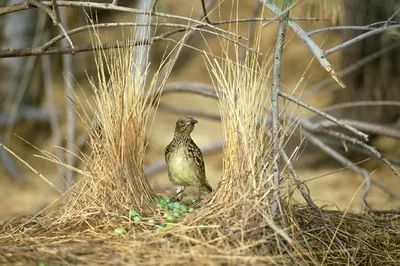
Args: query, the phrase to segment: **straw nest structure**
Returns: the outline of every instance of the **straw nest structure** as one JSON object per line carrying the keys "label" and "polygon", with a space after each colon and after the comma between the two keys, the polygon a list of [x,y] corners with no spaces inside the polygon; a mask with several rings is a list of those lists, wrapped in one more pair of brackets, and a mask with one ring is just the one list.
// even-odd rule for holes
{"label": "straw nest structure", "polygon": [[[148,65],[143,75],[134,76],[136,66],[132,62],[134,50],[130,48],[121,48],[107,53],[98,50],[97,63],[99,76],[98,83],[93,82],[95,102],[90,111],[78,110],[89,134],[90,155],[79,155],[86,168],[80,170],[74,169],[80,173],[79,183],[68,192],[68,203],[58,207],[54,205],[38,215],[31,217],[21,217],[5,222],[0,228],[0,264],[32,265],[42,263],[49,265],[78,265],[82,264],[99,265],[400,265],[400,222],[398,216],[382,217],[325,210],[293,203],[287,199],[282,199],[278,213],[273,219],[269,210],[272,191],[271,141],[268,137],[268,131],[262,122],[268,118],[268,111],[259,101],[267,102],[269,96],[265,87],[268,71],[249,55],[244,62],[238,60],[206,58],[210,73],[217,87],[224,135],[224,168],[219,187],[209,197],[193,205],[169,202],[154,193],[143,172],[143,159],[147,142],[145,129],[149,129],[167,75],[162,77],[162,68],[150,77]],[[171,216],[177,207],[180,215]],[[290,179],[283,173],[283,180]]]}

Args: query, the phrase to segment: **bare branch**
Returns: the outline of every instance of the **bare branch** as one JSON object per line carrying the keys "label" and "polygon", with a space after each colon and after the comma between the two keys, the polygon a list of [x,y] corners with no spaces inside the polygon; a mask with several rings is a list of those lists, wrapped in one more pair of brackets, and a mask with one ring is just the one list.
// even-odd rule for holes
{"label": "bare branch", "polygon": [[334,131],[326,129],[319,127],[317,127],[306,119],[302,119],[301,121],[301,125],[306,129],[309,131],[317,133],[322,133],[344,141],[348,141],[349,142],[357,145],[367,150],[373,155],[375,156],[389,166],[390,169],[398,176],[400,176],[400,174],[394,166],[380,153],[373,147],[353,137],[350,137],[339,132]]}
{"label": "bare branch", "polygon": [[[381,126],[383,125],[369,123],[355,120],[341,120],[342,122],[347,124],[353,127],[368,133],[370,134],[374,134],[382,136],[391,137],[400,140],[400,131],[394,128],[393,128],[386,126]],[[322,121],[320,122],[315,124],[316,129],[317,128],[328,128],[337,126],[337,124],[333,123],[330,121]]]}
{"label": "bare branch", "polygon": [[208,84],[191,82],[172,82],[174,83],[170,83],[166,84],[163,90],[162,94],[164,95],[169,93],[180,92],[185,92],[197,94],[207,97],[217,99],[217,95],[215,91],[214,86]]}
{"label": "bare branch", "polygon": [[65,36],[69,43],[72,48],[74,48],[74,46],[66,31],[60,21],[62,21],[60,19],[58,10],[56,0],[51,0],[51,6],[53,6],[53,10],[52,10],[47,6],[41,2],[40,2],[36,0],[28,0],[28,3],[31,5],[43,10],[45,12],[50,16],[52,20],[54,25],[57,25],[61,30]]}
{"label": "bare branch", "polygon": [[383,32],[389,29],[393,29],[400,28],[400,24],[396,25],[388,26],[384,26],[380,28],[375,29],[360,35],[356,37],[341,44],[329,49],[324,51],[324,56],[328,56],[338,51],[364,39]]}
{"label": "bare branch", "polygon": [[[288,25],[293,31],[304,43],[311,51],[315,55],[315,59],[319,62],[326,72],[331,75],[331,76],[340,86],[344,88],[345,86],[341,81],[324,54],[324,53],[320,48],[307,34],[298,24],[291,20],[288,23]],[[276,15],[281,14],[281,11],[272,1],[260,0],[268,9]]]}
{"label": "bare branch", "polygon": [[346,124],[332,116],[326,113],[319,110],[319,109],[315,108],[310,105],[305,103],[298,99],[280,90],[279,94],[280,96],[285,98],[309,110],[331,121],[348,130],[352,132],[366,141],[368,141],[368,135],[362,132],[357,129]]}
{"label": "bare branch", "polygon": [[[341,78],[353,72],[362,66],[380,57],[384,54],[390,51],[399,47],[400,47],[400,43],[396,42],[367,56],[348,66],[337,74]],[[302,96],[301,98],[306,98],[311,96],[315,96],[316,92],[325,87],[333,82],[331,78],[327,78],[310,87]]]}
{"label": "bare branch", "polygon": [[203,16],[207,22],[208,23],[212,25],[213,25],[213,22],[209,19],[207,11],[206,5],[204,1],[205,0],[200,0],[200,1],[202,5]]}
{"label": "bare branch", "polygon": [[322,141],[318,138],[312,134],[306,131],[302,131],[302,134],[313,144],[329,155],[343,165],[347,167],[358,174],[362,176],[362,177],[365,181],[365,188],[361,198],[361,203],[366,209],[371,210],[372,208],[371,207],[366,200],[371,188],[371,179],[366,170],[357,166],[352,162],[328,146]]}
{"label": "bare branch", "polygon": [[[287,21],[289,17],[289,9],[286,14],[282,15],[278,28],[276,41],[275,46],[273,62],[271,107],[272,105],[272,130],[273,152],[273,192],[274,190],[270,211],[272,216],[276,216],[278,209],[281,209],[280,198],[280,165],[279,165],[281,146],[281,142],[279,126],[279,93],[281,89],[280,85],[282,80],[280,79],[281,73],[281,68],[283,48],[285,40]],[[291,1],[286,1],[288,2],[284,2],[285,5],[289,6]]]}
{"label": "bare branch", "polygon": [[309,194],[309,192],[307,186],[301,180],[294,168],[293,165],[290,160],[286,153],[282,148],[281,151],[281,155],[285,163],[293,177],[295,181],[296,185],[298,189],[309,206],[314,208],[318,209],[318,207],[312,200]]}
{"label": "bare branch", "polygon": [[216,114],[200,111],[187,108],[177,107],[171,106],[163,103],[159,103],[159,108],[164,109],[177,114],[182,115],[189,115],[198,117],[202,117],[207,118],[213,120],[221,121],[221,118],[219,114]]}

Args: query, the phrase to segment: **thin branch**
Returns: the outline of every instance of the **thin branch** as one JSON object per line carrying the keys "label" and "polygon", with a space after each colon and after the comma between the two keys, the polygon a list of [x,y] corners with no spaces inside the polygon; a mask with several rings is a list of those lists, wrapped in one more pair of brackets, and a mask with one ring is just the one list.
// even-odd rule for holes
{"label": "thin branch", "polygon": [[[166,75],[172,70],[171,68],[176,64],[170,64],[170,62],[169,61],[163,69],[157,81],[155,88],[157,88],[164,82]],[[183,38],[182,43],[186,44],[193,38],[195,31],[194,29],[186,33]],[[173,58],[178,58],[178,57],[181,53],[182,49],[175,49],[170,57],[170,61]],[[211,6],[214,2],[214,0],[209,0],[206,6],[203,7],[205,10]],[[200,14],[199,19],[199,20],[203,20],[201,19],[204,18],[205,14]]]}
{"label": "thin branch", "polygon": [[163,103],[159,103],[159,108],[164,109],[177,114],[182,115],[189,115],[197,117],[202,117],[213,120],[221,121],[221,118],[219,114],[215,114],[207,112],[200,111],[187,108],[177,107],[171,106]]}
{"label": "thin branch", "polygon": [[331,121],[348,130],[352,132],[366,141],[368,141],[368,135],[362,132],[357,129],[346,124],[332,116],[326,113],[319,110],[319,109],[315,108],[310,105],[305,103],[298,99],[280,90],[279,94],[280,96],[289,100],[321,116]]}
{"label": "thin branch", "polygon": [[[396,42],[394,42],[394,43],[361,59],[352,64],[348,66],[338,73],[338,77],[342,78],[353,72],[362,66],[380,57],[384,54],[399,47],[400,47],[400,43]],[[301,98],[306,98],[311,96],[315,96],[315,95],[320,89],[325,88],[325,87],[333,82],[331,78],[327,78],[310,87],[302,96]]]}
{"label": "thin branch", "polygon": [[[331,75],[331,76],[341,87],[345,88],[345,86],[339,78],[332,66],[328,61],[324,53],[321,49],[307,34],[297,23],[292,20],[289,20],[288,25],[293,31],[303,42],[311,51],[315,55],[315,59],[319,62],[326,72]],[[260,0],[268,9],[276,15],[279,15],[281,12],[280,8],[276,6],[273,2],[265,0]]]}
{"label": "thin branch", "polygon": [[[7,153],[5,149],[3,149],[0,145],[0,162],[4,167],[3,169],[5,170],[7,174],[9,174],[12,179],[18,181],[24,181],[27,179],[26,178],[22,173],[20,169],[15,162],[15,161],[9,153]],[[2,139],[0,137],[0,144],[1,146],[3,142],[4,143]]]}
{"label": "thin branch", "polygon": [[45,12],[49,15],[53,22],[53,24],[59,27],[65,36],[69,43],[72,48],[74,48],[74,46],[66,31],[60,21],[61,21],[58,10],[56,0],[51,0],[51,5],[53,8],[53,10],[52,10],[46,5],[36,0],[28,0],[27,2],[31,5],[43,10]]}
{"label": "thin branch", "polygon": [[305,200],[310,207],[318,209],[318,207],[312,200],[309,194],[309,192],[307,186],[301,180],[294,168],[294,167],[286,153],[282,148],[281,150],[281,155],[285,163],[293,177],[295,181],[297,187],[300,192]]}
{"label": "thin branch", "polygon": [[[353,120],[340,120],[343,122],[353,127],[368,133],[383,136],[395,138],[400,140],[400,131],[394,128],[389,127],[380,125],[378,124],[374,124],[361,121]],[[330,121],[322,121],[320,122],[315,124],[316,129],[317,128],[329,128],[337,126],[337,124],[333,123]]]}
{"label": "thin branch", "polygon": [[[41,123],[46,122],[46,123],[50,121],[50,116],[49,112],[43,110],[38,108],[33,107],[21,107],[14,121],[14,123],[19,123],[24,121],[37,122]],[[11,115],[10,112],[5,111],[1,111],[0,114],[0,128],[4,127],[8,124],[9,116]]]}
{"label": "thin branch", "polygon": [[389,29],[395,29],[400,28],[400,24],[396,25],[388,26],[385,26],[372,30],[363,34],[359,35],[356,37],[341,44],[329,49],[324,51],[324,56],[328,56],[338,51],[364,39],[383,32]]}
{"label": "thin branch", "polygon": [[[280,157],[281,145],[280,140],[281,142],[279,127],[279,93],[281,89],[280,85],[281,83],[281,69],[283,48],[285,40],[287,22],[289,15],[289,10],[287,13],[281,17],[280,22],[278,28],[273,61],[272,86],[271,107],[272,105],[272,130],[273,152],[273,191],[274,191],[270,210],[272,217],[276,216],[278,209],[281,209],[280,198],[280,167],[279,163]],[[288,1],[283,3],[290,7],[290,1]]]}
{"label": "thin branch", "polygon": [[[74,108],[74,103],[69,99],[74,99],[74,92],[72,87],[74,78],[73,77],[74,74],[73,57],[67,54],[62,57],[63,70],[64,78],[64,87],[66,98],[66,113],[67,135],[66,150],[69,151],[66,155],[66,165],[72,165],[76,151],[74,144],[76,136],[75,111]],[[75,173],[72,169],[68,168],[66,170],[66,186],[64,190],[66,193],[73,186]],[[66,27],[68,30],[68,20],[66,12],[66,9],[62,9],[61,12],[62,20],[66,23]],[[67,39],[63,39],[62,43],[65,48],[68,44]],[[69,192],[65,195],[69,198]]]}
{"label": "thin branch", "polygon": [[[311,36],[315,34],[327,31],[347,30],[359,30],[368,31],[372,30],[377,29],[376,25],[387,23],[387,21],[384,21],[380,22],[375,22],[375,23],[364,26],[334,26],[321,28],[311,31],[306,34],[309,36]],[[393,21],[390,23],[398,24],[398,22],[397,21]]]}
{"label": "thin branch", "polygon": [[[16,94],[13,100],[9,118],[6,133],[5,141],[6,145],[9,145],[11,141],[11,137],[14,129],[16,117],[18,116],[18,113],[24,97],[35,66],[37,58],[36,57],[32,57],[27,60],[25,68],[23,72],[22,78],[19,85],[16,89]],[[41,41],[43,32],[46,22],[46,17],[44,14],[40,14],[36,25],[35,34],[32,44],[34,46],[38,45]]]}
{"label": "thin branch", "polygon": [[342,103],[331,105],[322,109],[322,111],[327,112],[329,112],[335,110],[347,108],[361,107],[370,106],[396,106],[400,107],[400,102],[398,101],[358,101],[354,102],[350,102]]}
{"label": "thin branch", "polygon": [[[317,129],[316,127],[315,132],[318,133],[322,133],[344,141],[348,141],[349,142],[357,145],[367,150],[373,155],[377,158],[385,163],[395,174],[395,175],[400,176],[400,174],[394,166],[379,152],[373,147],[353,137],[350,137],[339,132],[334,131],[325,129]],[[302,123],[303,127],[306,124]]]}
{"label": "thin branch", "polygon": [[214,86],[208,84],[191,82],[172,82],[174,83],[170,83],[166,84],[164,88],[162,93],[163,95],[171,93],[180,92],[185,92],[192,93],[212,98],[217,99],[217,95],[215,91]]}
{"label": "thin branch", "polygon": [[[108,10],[132,13],[137,14],[162,17],[173,19],[177,19],[185,21],[188,23],[200,24],[206,26],[207,26],[215,31],[229,35],[239,39],[246,39],[239,35],[207,23],[190,18],[182,16],[156,12],[149,10],[141,10],[133,8],[111,5],[106,3],[88,2],[78,1],[80,2],[70,1],[57,1],[58,6],[75,7],[89,8],[96,9]],[[0,8],[0,15],[18,11],[22,10],[26,10],[32,8],[29,4],[25,3],[23,4],[17,4],[9,6],[4,8]],[[49,1],[44,1],[39,3],[46,6],[50,6],[53,4]]]}
{"label": "thin branch", "polygon": [[231,38],[206,29],[196,28],[187,26],[184,28],[178,29],[166,32],[152,38],[135,41],[120,41],[104,43],[96,45],[85,45],[73,47],[53,48],[47,48],[47,44],[45,44],[46,50],[43,51],[42,47],[32,48],[12,49],[8,49],[0,50],[0,57],[11,57],[30,56],[34,55],[57,54],[72,54],[100,49],[104,50],[111,49],[123,46],[129,46],[150,45],[157,41],[163,40],[167,37],[173,34],[186,31],[188,29],[194,29],[214,35],[215,35],[247,49],[253,53],[260,54],[257,50],[249,47],[242,43]]}
{"label": "thin branch", "polygon": [[201,2],[203,14],[203,16],[207,22],[209,24],[213,25],[213,22],[209,19],[207,11],[207,8],[205,3],[204,0],[200,0]]}
{"label": "thin branch", "polygon": [[318,138],[312,134],[304,130],[302,133],[310,142],[319,148],[333,158],[343,165],[347,167],[358,174],[362,176],[365,181],[365,188],[362,194],[361,199],[361,203],[364,208],[371,210],[372,208],[368,203],[366,199],[370,191],[371,187],[371,179],[368,173],[365,169],[359,167],[336,151],[331,148]]}

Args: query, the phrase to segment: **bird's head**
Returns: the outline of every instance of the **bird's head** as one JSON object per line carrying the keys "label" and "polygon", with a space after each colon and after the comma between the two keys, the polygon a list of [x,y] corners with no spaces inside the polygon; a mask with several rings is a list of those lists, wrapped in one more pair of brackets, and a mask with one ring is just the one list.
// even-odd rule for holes
{"label": "bird's head", "polygon": [[192,117],[186,116],[182,116],[177,120],[175,130],[175,134],[179,134],[182,135],[182,134],[186,135],[190,135],[194,128],[194,125],[199,122]]}

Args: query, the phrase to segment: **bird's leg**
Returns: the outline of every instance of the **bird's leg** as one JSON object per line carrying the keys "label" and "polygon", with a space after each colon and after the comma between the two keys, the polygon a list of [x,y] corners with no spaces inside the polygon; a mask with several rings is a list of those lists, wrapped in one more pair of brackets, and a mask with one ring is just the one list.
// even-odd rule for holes
{"label": "bird's leg", "polygon": [[181,200],[184,191],[185,189],[185,187],[183,186],[177,186],[177,193],[174,197],[175,200],[175,198],[178,199],[180,198]]}
{"label": "bird's leg", "polygon": [[201,198],[202,188],[200,185],[199,190],[198,198],[200,201]]}

